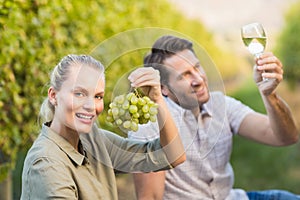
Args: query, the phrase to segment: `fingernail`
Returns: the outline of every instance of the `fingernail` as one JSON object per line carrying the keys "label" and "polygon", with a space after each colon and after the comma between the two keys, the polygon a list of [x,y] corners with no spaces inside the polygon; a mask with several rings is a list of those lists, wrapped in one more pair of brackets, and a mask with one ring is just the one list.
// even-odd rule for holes
{"label": "fingernail", "polygon": [[257,69],[261,70],[262,68],[263,67],[259,65],[258,64]]}

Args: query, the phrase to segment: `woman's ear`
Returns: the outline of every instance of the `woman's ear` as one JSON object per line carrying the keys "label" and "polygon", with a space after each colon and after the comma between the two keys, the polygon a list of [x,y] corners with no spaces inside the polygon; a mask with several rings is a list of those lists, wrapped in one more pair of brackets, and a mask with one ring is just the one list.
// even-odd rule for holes
{"label": "woman's ear", "polygon": [[48,90],[48,98],[50,103],[54,106],[58,105],[57,104],[56,95],[57,94],[55,89],[51,86]]}
{"label": "woman's ear", "polygon": [[161,85],[161,89],[162,93],[163,96],[167,97],[169,93],[169,90],[167,86],[165,85]]}

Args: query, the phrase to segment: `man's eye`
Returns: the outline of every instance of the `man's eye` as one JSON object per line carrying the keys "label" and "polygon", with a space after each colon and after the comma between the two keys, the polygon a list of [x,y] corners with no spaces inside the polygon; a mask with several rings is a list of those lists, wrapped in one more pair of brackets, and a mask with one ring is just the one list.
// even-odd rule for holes
{"label": "man's eye", "polygon": [[202,66],[198,65],[196,66],[195,67],[196,72],[197,71],[201,71],[201,67]]}
{"label": "man's eye", "polygon": [[198,65],[195,67],[198,72],[203,73],[204,73],[204,70],[201,65]]}
{"label": "man's eye", "polygon": [[181,80],[184,79],[185,75],[182,74],[182,75],[177,76],[177,80]]}

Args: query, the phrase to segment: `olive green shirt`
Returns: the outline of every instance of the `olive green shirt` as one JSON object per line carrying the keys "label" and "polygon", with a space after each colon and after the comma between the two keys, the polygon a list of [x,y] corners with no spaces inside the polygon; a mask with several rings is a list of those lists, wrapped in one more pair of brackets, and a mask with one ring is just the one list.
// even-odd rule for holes
{"label": "olive green shirt", "polygon": [[108,131],[98,128],[94,125],[90,134],[80,134],[79,151],[76,151],[71,144],[58,134],[54,132],[44,124],[41,133],[29,151],[25,159],[22,177],[22,193],[21,200],[34,199],[60,199],[117,200],[117,190],[114,170],[125,172],[135,172],[139,171],[146,172],[162,170],[172,168],[167,160],[166,156],[161,148],[159,140],[143,143],[133,140],[126,139]]}

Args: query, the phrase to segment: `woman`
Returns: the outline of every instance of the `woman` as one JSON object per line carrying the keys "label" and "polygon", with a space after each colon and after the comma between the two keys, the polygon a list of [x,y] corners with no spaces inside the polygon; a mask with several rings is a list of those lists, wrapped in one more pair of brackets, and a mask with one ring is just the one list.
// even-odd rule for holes
{"label": "woman", "polygon": [[154,101],[159,105],[158,119],[160,126],[160,139],[145,143],[129,140],[105,130],[99,129],[95,122],[98,116],[103,110],[103,102],[105,82],[104,68],[100,62],[87,55],[68,55],[62,59],[52,72],[50,86],[48,90],[48,97],[44,102],[41,108],[41,116],[44,122],[40,135],[34,143],[28,153],[25,160],[22,177],[22,194],[21,199],[103,199],[107,200],[117,199],[117,189],[113,170],[128,172],[135,172],[139,171],[146,172],[169,169],[185,161],[185,155],[181,141],[178,135],[178,131],[168,111],[161,94],[159,72],[151,68],[140,68],[131,73],[129,77],[132,87],[140,87]]}

